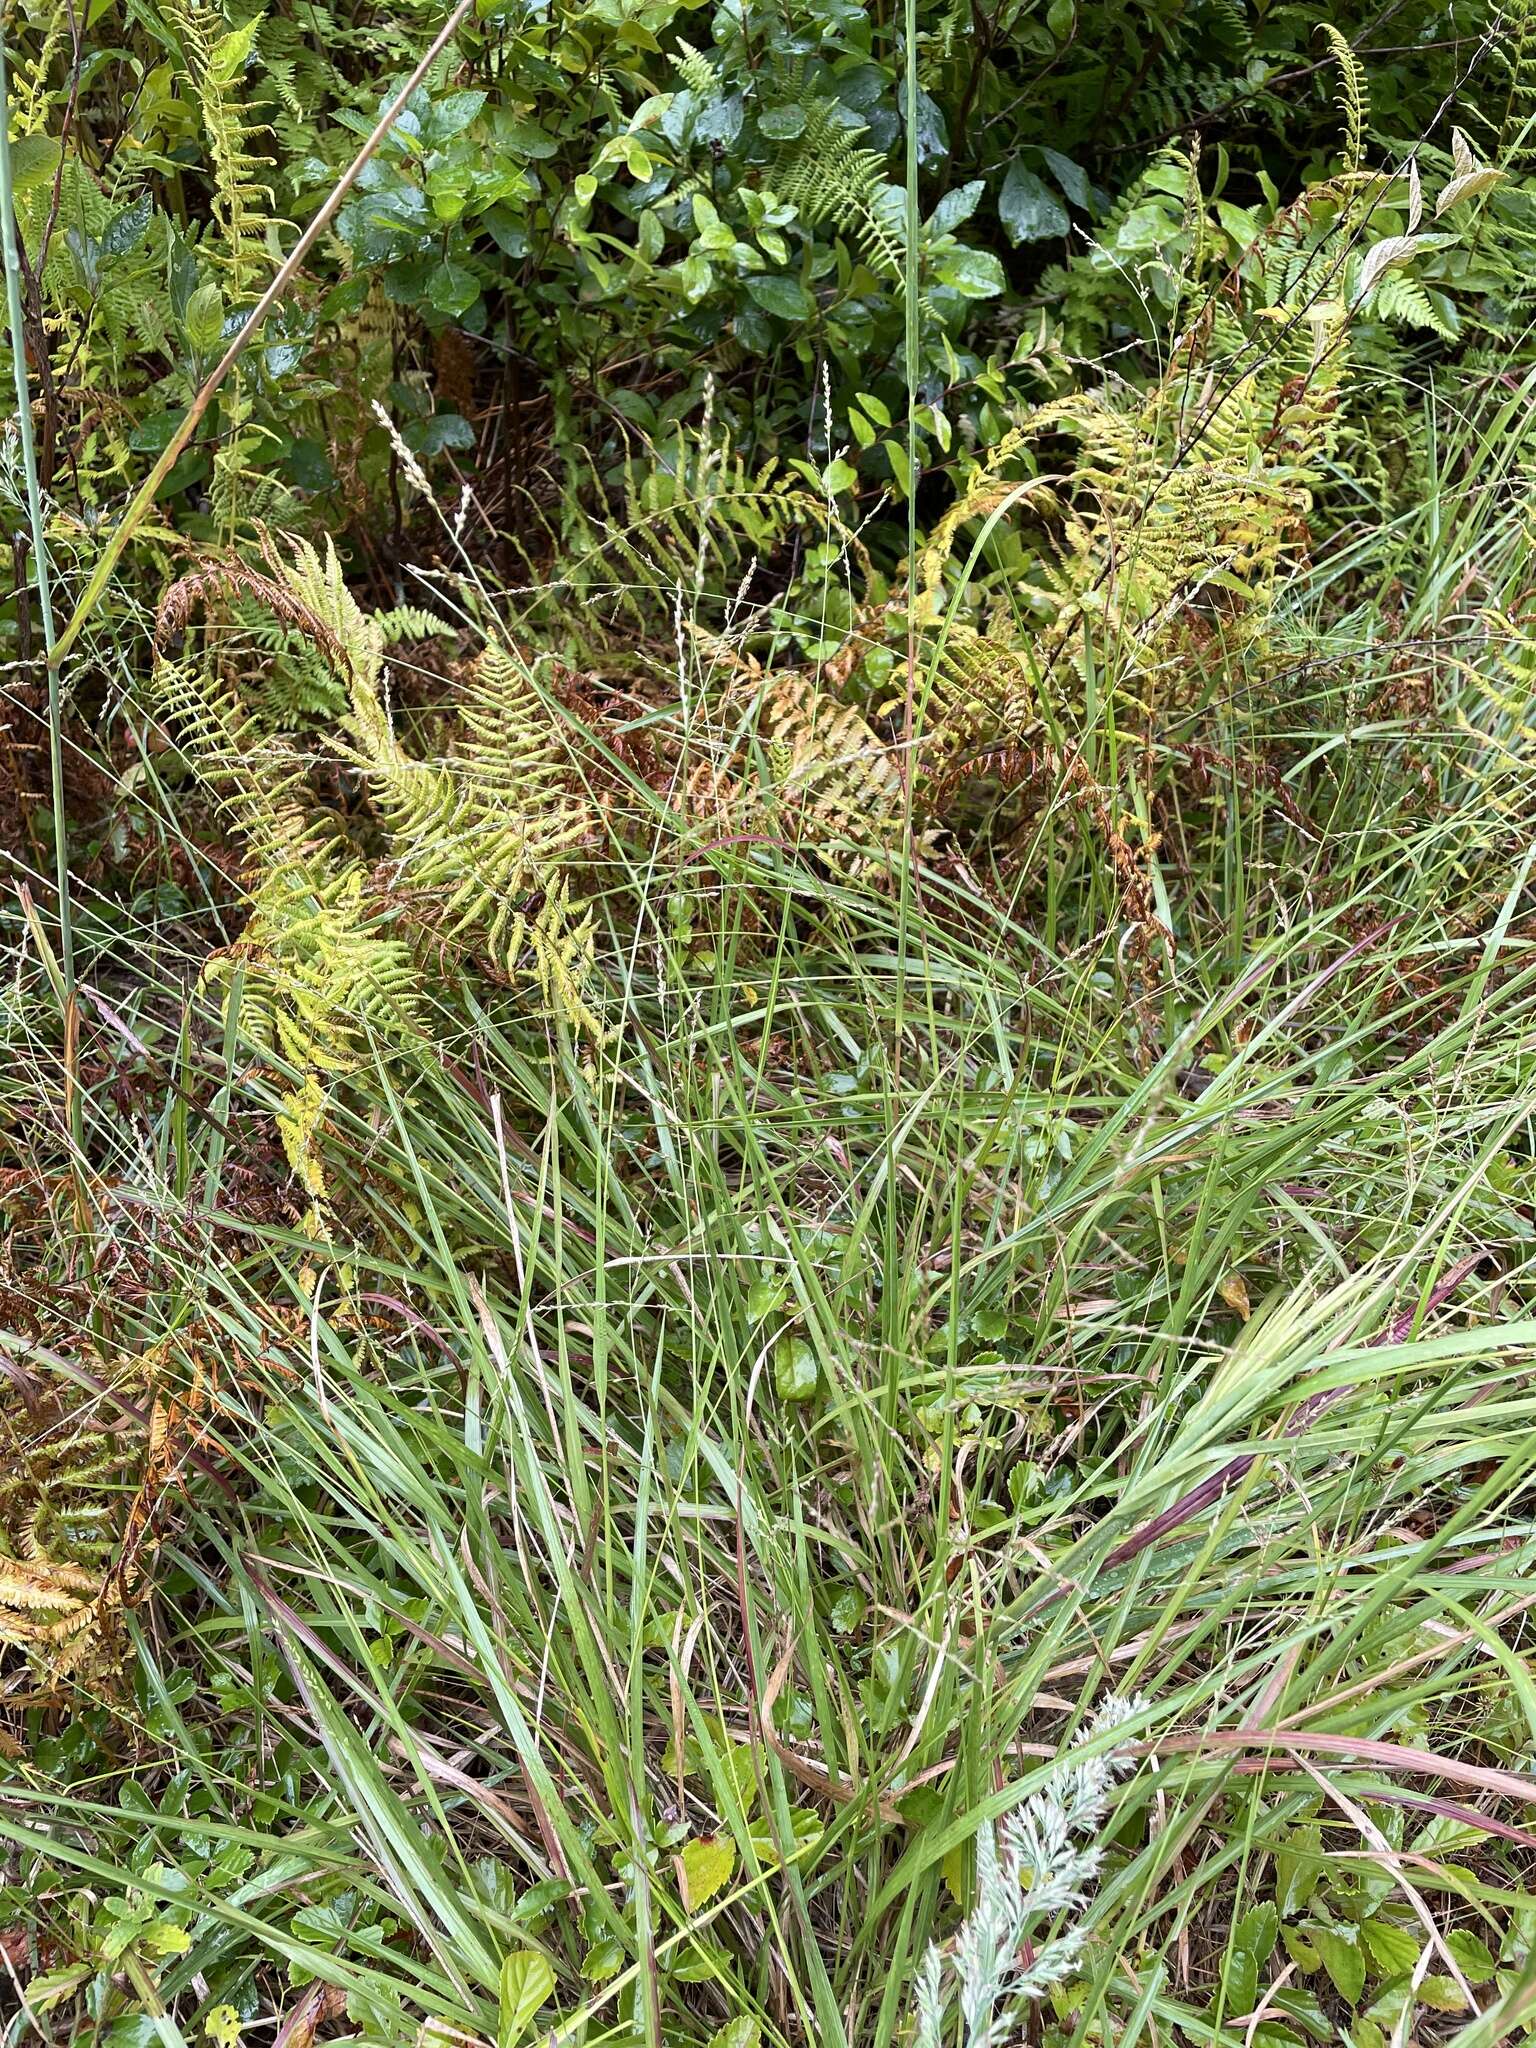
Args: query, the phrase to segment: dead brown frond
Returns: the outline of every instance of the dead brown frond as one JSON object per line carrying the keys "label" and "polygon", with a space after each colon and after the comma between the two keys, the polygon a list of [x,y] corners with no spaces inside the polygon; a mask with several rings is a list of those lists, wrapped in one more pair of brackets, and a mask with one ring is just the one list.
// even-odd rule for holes
{"label": "dead brown frond", "polygon": [[[343,677],[351,674],[351,663],[343,639],[277,574],[265,575],[235,557],[208,558],[169,587],[162,598],[156,614],[155,639],[157,648],[163,650],[172,636],[185,630],[197,611],[208,612],[210,601],[218,597],[243,596],[256,601],[281,623],[296,629],[324,653]],[[274,570],[281,568],[267,545],[263,555]]]}
{"label": "dead brown frond", "polygon": [[120,1670],[122,1616],[147,1588],[149,1567],[189,1460],[203,1442],[210,1400],[210,1375],[198,1329],[194,1326],[140,1354],[109,1358],[89,1357],[66,1369],[44,1353],[0,1388],[0,1640],[25,1654],[34,1681],[49,1695],[65,1684],[110,1691]]}

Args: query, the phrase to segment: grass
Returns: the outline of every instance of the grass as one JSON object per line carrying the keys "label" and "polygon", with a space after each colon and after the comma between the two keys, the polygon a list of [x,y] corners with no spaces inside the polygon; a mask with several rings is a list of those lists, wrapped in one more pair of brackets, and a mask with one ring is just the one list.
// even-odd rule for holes
{"label": "grass", "polygon": [[[1079,1921],[1085,1945],[1029,2031],[1058,2045],[1493,2042],[1523,2025],[1536,1991],[1536,1673],[1532,1672],[1536,979],[1530,899],[1528,376],[1516,388],[1423,398],[1430,489],[1399,514],[1337,477],[1335,534],[1256,639],[1172,674],[1156,719],[1116,645],[1044,688],[1054,773],[1037,801],[993,777],[939,847],[885,864],[700,825],[618,753],[627,785],[598,901],[604,1045],[580,1043],[528,998],[445,963],[423,1028],[335,1083],[324,1108],[325,1228],[300,1209],[275,1131],[296,1082],[242,1013],[240,968],[220,1015],[198,971],[241,921],[163,736],[132,702],[134,814],[81,819],[75,939],[88,1026],[78,1066],[44,920],[8,904],[1,1115],[15,1157],[0,1278],[5,1782],[0,1788],[6,2044],[372,2041],[888,2048],[913,2038],[915,1988],[933,1944],[962,1957],[984,1830],[1027,1803],[1048,1813],[1073,1743],[1129,1747]],[[660,710],[688,764],[720,750],[707,644],[682,633],[683,589],[635,658],[680,680]],[[120,825],[163,890],[125,907],[89,868]],[[71,637],[208,396],[205,386],[69,614]],[[65,1603],[37,1561],[68,1553],[102,1625],[40,1635]],[[938,2034],[982,2048],[986,2013],[944,2011]],[[907,736],[939,689],[933,673],[909,682]]]}
{"label": "grass", "polygon": [[[1535,999],[1519,737],[1485,686],[1504,656],[1489,617],[1525,584],[1524,470],[1498,431],[1439,413],[1442,491],[1398,522],[1347,535],[1275,620],[1278,671],[1178,719],[1128,768],[1107,689],[1080,755],[1143,807],[1172,959],[1155,980],[1125,950],[1118,885],[1079,808],[1058,792],[1004,868],[850,880],[790,844],[616,847],[605,949],[609,1044],[595,1057],[506,993],[445,975],[429,1035],[334,1091],[325,1146],[343,1251],[297,1230],[270,1132],[281,1082],[196,995],[121,972],[125,931],[81,903],[82,983],[111,1005],[113,1049],[86,1088],[97,1205],[82,1234],[35,1128],[5,1282],[16,1388],[6,1425],[35,1463],[96,1428],[152,1477],[118,1481],[150,1572],[94,1662],[9,1672],[7,2041],[404,2040],[890,2044],[907,2038],[920,1963],[970,1909],[977,1830],[1050,1787],[1059,1756],[1107,1693],[1136,1702],[1080,1964],[1043,2009],[1060,2042],[1497,2040],[1531,1998],[1532,1595],[1536,1321],[1528,1313]],[[53,1090],[48,978],[21,942],[7,999],[12,1133]]]}

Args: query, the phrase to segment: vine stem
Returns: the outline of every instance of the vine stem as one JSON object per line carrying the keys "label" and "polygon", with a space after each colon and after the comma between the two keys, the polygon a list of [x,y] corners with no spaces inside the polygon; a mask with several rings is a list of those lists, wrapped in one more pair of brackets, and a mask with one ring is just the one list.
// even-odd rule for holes
{"label": "vine stem", "polygon": [[83,1145],[83,1103],[73,1073],[77,1023],[77,1004],[63,769],[63,725],[51,575],[33,429],[22,298],[22,270],[9,137],[11,104],[4,36],[0,33],[0,240],[3,244],[8,332],[12,356],[19,437],[29,518],[33,570],[48,666],[48,722],[60,971],[63,995],[70,1133],[78,1157]]}
{"label": "vine stem", "polygon": [[458,0],[443,26],[302,234],[220,359],[201,386],[172,437],[132,501],[95,566],[80,599],[48,657],[56,667],[100,599],[123,550],[143,520],[163,482],[193,436],[217,390],[290,285],[307,254],[332,221],[353,184],[389,132],[428,71],[476,4],[475,0]]}

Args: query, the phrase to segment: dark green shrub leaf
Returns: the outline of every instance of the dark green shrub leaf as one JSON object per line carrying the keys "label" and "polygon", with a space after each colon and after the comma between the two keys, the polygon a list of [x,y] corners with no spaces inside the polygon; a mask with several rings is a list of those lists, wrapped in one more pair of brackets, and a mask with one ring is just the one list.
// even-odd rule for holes
{"label": "dark green shrub leaf", "polygon": [[472,89],[453,93],[432,105],[423,127],[423,139],[430,146],[439,146],[469,126],[484,106],[487,96],[484,90]]}
{"label": "dark green shrub leaf", "polygon": [[999,219],[1014,245],[1066,236],[1070,225],[1069,216],[1061,201],[1036,173],[1016,161],[1007,172],[998,201]]}
{"label": "dark green shrub leaf", "polygon": [[939,258],[935,266],[938,280],[971,300],[999,295],[1006,287],[1006,278],[999,259],[991,253],[962,246],[957,246]]}
{"label": "dark green shrub leaf", "polygon": [[427,299],[436,310],[451,317],[463,315],[479,296],[479,284],[473,272],[449,259],[438,263],[429,276],[427,286]]}
{"label": "dark green shrub leaf", "polygon": [[135,247],[147,231],[153,212],[152,196],[146,191],[116,214],[103,230],[100,245],[103,254],[110,256],[126,254]]}
{"label": "dark green shrub leaf", "polygon": [[1072,159],[1048,147],[1041,146],[1041,154],[1060,188],[1072,204],[1086,211],[1091,207],[1091,190],[1087,173]]}
{"label": "dark green shrub leaf", "polygon": [[984,191],[984,182],[978,179],[950,191],[939,201],[930,218],[929,226],[940,233],[952,232],[970,218],[977,208]]}
{"label": "dark green shrub leaf", "polygon": [[789,320],[808,320],[815,312],[815,304],[802,285],[792,278],[777,276],[751,277],[746,281],[749,294],[757,305],[777,317]]}
{"label": "dark green shrub leaf", "polygon": [[805,107],[795,102],[789,102],[766,110],[759,118],[759,130],[764,136],[776,141],[793,140],[803,133],[807,118]]}
{"label": "dark green shrub leaf", "polygon": [[415,452],[428,456],[450,449],[471,452],[476,444],[473,428],[462,416],[454,412],[442,412],[422,421],[412,422],[405,430],[405,439]]}

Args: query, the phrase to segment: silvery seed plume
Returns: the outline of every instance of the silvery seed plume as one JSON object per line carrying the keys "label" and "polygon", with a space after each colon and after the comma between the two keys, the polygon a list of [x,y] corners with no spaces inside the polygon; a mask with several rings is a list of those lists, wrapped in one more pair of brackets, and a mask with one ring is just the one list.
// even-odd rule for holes
{"label": "silvery seed plume", "polygon": [[[1068,1915],[1083,1913],[1103,1855],[1100,1843],[1092,1838],[1100,1832],[1114,1784],[1134,1766],[1129,1751],[1121,1747],[1085,1757],[1069,1753],[1043,1785],[997,1828],[985,1822],[976,1835],[976,1904],[947,1950],[931,1945],[919,1972],[913,1998],[913,2048],[1000,2048],[1018,2033],[1025,2008],[1072,1972],[1087,1938],[1084,1924],[1063,1926],[1040,1946],[1025,1947],[1027,1939]],[[1139,1698],[1106,1700],[1072,1746],[1075,1753],[1132,1720],[1147,1704]],[[949,2016],[952,2004],[958,2011],[958,2030]]]}

